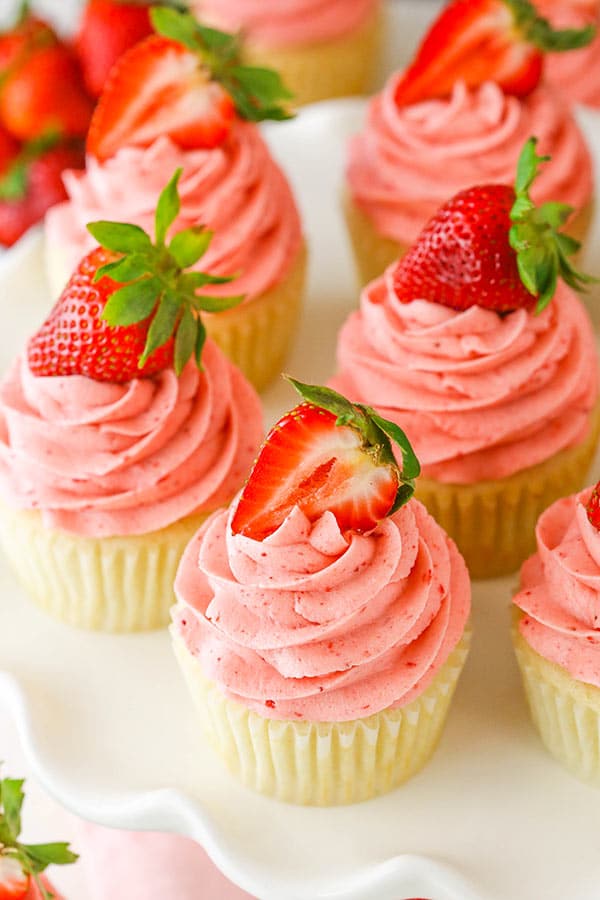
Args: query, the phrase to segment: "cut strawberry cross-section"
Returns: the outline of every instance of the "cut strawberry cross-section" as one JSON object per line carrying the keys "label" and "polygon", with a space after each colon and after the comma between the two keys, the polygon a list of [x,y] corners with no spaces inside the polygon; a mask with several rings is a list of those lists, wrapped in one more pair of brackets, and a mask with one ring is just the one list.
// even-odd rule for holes
{"label": "cut strawberry cross-section", "polygon": [[221,144],[229,133],[236,114],[253,121],[288,118],[289,114],[280,103],[291,97],[274,71],[240,65],[238,37],[199,25],[191,15],[158,6],[151,11],[152,22],[158,34],[152,35],[125,53],[113,69],[95,112],[88,135],[87,152],[102,160],[112,157],[121,146],[148,146],[161,135],[167,135],[182,148],[212,148]]}
{"label": "cut strawberry cross-section", "polygon": [[495,81],[508,95],[527,96],[538,84],[542,74],[544,53],[574,49],[590,44],[595,34],[595,28],[556,30],[539,15],[531,0],[452,0],[442,11],[425,37],[415,57],[396,87],[395,99],[399,107],[432,98],[448,96],[458,80],[462,80],[470,87],[476,87],[487,81]]}
{"label": "cut strawberry cross-section", "polygon": [[[369,532],[383,519],[411,498],[420,468],[411,446],[403,431],[396,425],[383,419],[368,407],[352,404],[346,398],[327,388],[308,385],[289,379],[306,401],[281,418],[267,436],[232,517],[232,531],[261,541],[276,530],[294,507],[298,506],[312,522],[328,511],[334,515],[342,531]],[[390,436],[401,449],[402,469],[398,466],[390,442]]]}

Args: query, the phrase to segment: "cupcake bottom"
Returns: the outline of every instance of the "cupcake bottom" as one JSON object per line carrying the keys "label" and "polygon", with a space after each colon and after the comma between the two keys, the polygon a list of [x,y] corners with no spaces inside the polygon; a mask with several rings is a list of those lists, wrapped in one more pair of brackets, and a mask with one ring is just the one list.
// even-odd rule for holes
{"label": "cupcake bottom", "polygon": [[261,390],[281,372],[297,328],[302,304],[307,265],[307,253],[303,246],[286,278],[264,294],[223,313],[202,315],[208,335],[218,344],[225,354],[244,374],[257,390]]}
{"label": "cupcake bottom", "polygon": [[245,61],[251,64],[271,68],[279,72],[285,84],[294,93],[294,103],[301,105],[326,99],[364,93],[368,91],[377,55],[381,30],[381,13],[378,7],[360,27],[337,39],[294,47],[274,48],[248,40],[245,45]]}
{"label": "cupcake bottom", "polygon": [[20,581],[37,605],[52,616],[74,627],[109,632],[131,632],[155,629],[166,626],[170,620],[169,611],[175,599],[173,588],[176,571],[185,547],[209,513],[192,515],[162,529],[141,535],[89,538],[46,527],[39,511],[12,510],[3,505],[0,509],[0,541],[7,558]]}
{"label": "cupcake bottom", "polygon": [[459,643],[423,694],[402,708],[385,710],[367,718],[346,722],[315,722],[266,719],[242,705],[225,697],[217,685],[205,678],[199,663],[178,636],[174,635],[174,649],[199,714],[204,731],[217,753],[245,786],[280,800],[297,804],[327,806],[360,802],[392,790],[421,769],[430,758],[439,740],[454,691],[469,649],[470,633],[468,628]]}
{"label": "cupcake bottom", "polygon": [[522,614],[517,610],[513,623],[513,642],[532,718],[546,749],[576,777],[600,788],[600,689],[575,679],[563,668],[539,655],[525,640],[518,627]]}
{"label": "cupcake bottom", "polygon": [[[391,264],[405,255],[410,245],[401,243],[380,234],[367,214],[356,204],[347,191],[343,198],[344,214],[354,254],[355,261],[361,285],[367,284],[382,274]],[[566,230],[573,237],[583,244],[592,221],[594,208],[594,204],[591,202],[573,217]]]}
{"label": "cupcake bottom", "polygon": [[584,441],[574,447],[562,451],[545,461],[506,478],[469,484],[447,484],[424,478],[418,480],[415,495],[456,543],[466,562],[472,578],[490,578],[509,574],[517,569],[525,559],[535,551],[535,527],[540,514],[558,498],[577,492],[584,486],[587,473],[592,461],[600,432],[600,406],[593,411],[589,432]]}

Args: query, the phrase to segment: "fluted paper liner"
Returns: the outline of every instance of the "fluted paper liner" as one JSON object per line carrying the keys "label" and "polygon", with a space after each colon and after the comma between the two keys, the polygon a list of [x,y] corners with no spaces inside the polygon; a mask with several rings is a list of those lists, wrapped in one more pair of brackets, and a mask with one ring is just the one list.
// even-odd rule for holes
{"label": "fluted paper liner", "polygon": [[245,62],[279,71],[285,85],[294,93],[293,103],[300,105],[327,99],[366,93],[369,88],[378,54],[381,32],[381,12],[378,7],[360,27],[348,34],[334,39],[291,47],[272,48],[248,39],[244,49]]}
{"label": "fluted paper liner", "polygon": [[548,460],[503,479],[465,485],[445,484],[422,478],[417,481],[416,496],[455,542],[466,561],[472,578],[498,577],[515,571],[527,557],[535,551],[535,529],[538,518],[544,510],[560,497],[578,492],[583,486],[594,455],[600,430],[600,407],[594,411],[588,436],[579,445],[560,452]]}
{"label": "fluted paper liner", "polygon": [[520,632],[518,626],[522,614],[516,610],[513,627],[513,642],[533,722],[547,750],[567,769],[579,779],[600,788],[600,688],[576,680],[563,668],[539,655],[527,642]]}
{"label": "fluted paper liner", "polygon": [[315,722],[266,719],[237,702],[228,699],[214,682],[207,680],[197,659],[189,652],[181,638],[174,634],[174,649],[207,737],[230,771],[248,787],[277,799],[297,804],[326,806],[359,802],[390,791],[415,774],[429,759],[438,743],[455,688],[469,649],[470,633],[468,628],[459,643],[423,694],[404,707],[385,710],[369,717],[348,722]]}
{"label": "fluted paper liner", "polygon": [[11,510],[2,504],[0,508],[0,540],[8,561],[26,590],[39,607],[54,617],[74,627],[111,632],[133,632],[165,627],[170,621],[169,610],[175,600],[173,586],[178,565],[186,545],[209,513],[187,517],[163,529],[141,535],[98,538],[83,537],[44,526],[40,512]]}
{"label": "fluted paper liner", "polygon": [[208,335],[218,344],[229,359],[237,365],[258,391],[281,373],[291,344],[297,330],[302,303],[306,271],[306,249],[302,248],[291,270],[283,281],[264,294],[223,313],[202,315]]}

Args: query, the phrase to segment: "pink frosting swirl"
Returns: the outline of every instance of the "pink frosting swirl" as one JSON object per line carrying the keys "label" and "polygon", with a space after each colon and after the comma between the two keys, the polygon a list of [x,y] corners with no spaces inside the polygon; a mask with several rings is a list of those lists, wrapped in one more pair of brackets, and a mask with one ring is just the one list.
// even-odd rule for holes
{"label": "pink frosting swirl", "polygon": [[0,385],[0,492],[12,507],[41,511],[45,524],[84,536],[130,535],[160,529],[194,512],[211,511],[229,501],[241,485],[263,436],[260,402],[252,387],[211,341],[206,342],[202,374],[191,360],[178,379],[173,369],[122,384],[94,381],[84,376],[42,377],[32,375],[25,358],[18,359]]}
{"label": "pink frosting swirl", "polygon": [[268,47],[288,47],[331,40],[343,36],[361,26],[378,5],[381,0],[278,0],[274,3],[263,0],[193,0],[191,6],[199,18],[203,18],[229,31],[244,30],[251,39]]}
{"label": "pink frosting swirl", "polygon": [[231,511],[216,513],[200,530],[182,558],[175,586],[178,604],[173,613],[175,631],[200,663],[205,674],[229,696],[268,718],[342,721],[369,716],[385,708],[405,705],[425,690],[463,634],[470,610],[470,583],[465,563],[450,539],[417,501],[410,502],[368,535],[342,534],[332,513],[325,513],[313,526],[297,507],[277,531],[261,542],[230,532]]}
{"label": "pink frosting swirl", "polygon": [[521,633],[530,646],[542,656],[567,670],[575,679],[600,687],[600,534],[589,522],[585,507],[592,492],[589,488],[578,495],[561,499],[548,508],[539,519],[536,531],[538,552],[524,564],[521,574],[521,590],[514,598],[514,602],[525,614],[520,623]]}
{"label": "pink frosting swirl", "polygon": [[256,126],[238,120],[225,144],[210,150],[181,150],[167,137],[161,137],[147,149],[126,147],[103,164],[89,156],[85,172],[69,171],[64,177],[69,200],[51,210],[45,219],[49,253],[56,247],[61,254],[67,252],[71,271],[95,243],[85,226],[91,221],[105,219],[132,222],[153,234],[154,211],[159,193],[178,167],[184,168],[179,187],[182,208],[174,227],[175,231],[202,223],[215,231],[215,235],[208,251],[197,264],[202,270],[221,275],[240,273],[233,283],[204,291],[216,294],[244,293],[248,299],[260,296],[286,276],[300,250],[302,238],[299,216],[291,190],[282,172],[276,164]]}
{"label": "pink frosting swirl", "polygon": [[[552,85],[564,93],[571,101],[595,107],[600,107],[600,34],[588,47],[577,50],[547,55],[545,66],[546,78]],[[590,23],[600,24],[600,3],[596,0],[567,0],[536,0],[536,4],[543,15],[548,17],[556,28],[582,27]]]}
{"label": "pink frosting swirl", "polygon": [[462,82],[456,84],[452,97],[446,100],[433,100],[400,109],[393,100],[399,74],[388,82],[383,92],[371,100],[366,127],[350,142],[347,175],[351,195],[372,221],[379,233],[403,244],[411,244],[437,209],[457,192],[478,183],[514,184],[516,161],[525,142],[532,134],[539,138],[539,152],[553,156],[544,167],[531,190],[535,202],[553,200],[568,203],[576,209],[585,206],[593,194],[592,164],[584,139],[567,106],[553,91],[541,86],[524,100],[505,96],[497,85],[490,82],[471,92]]}
{"label": "pink frosting swirl", "polygon": [[419,300],[406,304],[399,301],[393,288],[393,268],[362,291],[360,310],[351,315],[338,336],[339,374],[332,380],[333,386],[356,402],[372,404],[387,418],[396,421],[407,433],[422,464],[423,475],[442,482],[467,483],[505,477],[544,460],[564,448],[576,445],[586,437],[598,392],[598,374],[593,329],[579,299],[561,284],[552,303],[538,316],[521,309],[503,317],[477,306],[461,313],[435,303]]}

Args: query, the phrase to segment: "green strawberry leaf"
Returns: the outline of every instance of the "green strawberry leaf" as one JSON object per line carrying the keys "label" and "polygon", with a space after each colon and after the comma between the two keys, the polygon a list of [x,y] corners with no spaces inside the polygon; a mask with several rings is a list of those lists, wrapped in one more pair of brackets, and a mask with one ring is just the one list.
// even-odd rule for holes
{"label": "green strawberry leaf", "polygon": [[202,355],[207,336],[206,331],[201,319],[198,319],[198,326],[194,351],[197,366],[201,372],[203,370],[202,361]]}
{"label": "green strawberry leaf", "polygon": [[78,860],[79,856],[71,851],[68,843],[64,842],[56,842],[58,843],[38,844],[21,844],[20,847],[26,853],[30,860],[36,868],[36,872],[44,871],[49,865],[70,865]]}
{"label": "green strawberry leaf", "polygon": [[294,95],[285,86],[278,72],[265,68],[246,66],[235,66],[230,69],[230,74],[248,94],[260,104],[268,107],[276,105],[281,99],[292,99]]}
{"label": "green strawberry leaf", "polygon": [[178,297],[170,291],[165,291],[161,297],[155,314],[150,326],[144,351],[140,361],[141,368],[151,354],[166,343],[172,337],[177,322],[181,313],[181,305]]}
{"label": "green strawberry leaf", "polygon": [[233,276],[215,276],[200,272],[190,272],[181,276],[179,286],[181,290],[188,291],[195,291],[210,284],[216,285],[229,283],[233,280]]}
{"label": "green strawberry leaf", "polygon": [[132,254],[131,255],[123,257],[113,262],[106,264],[98,269],[94,277],[95,283],[105,276],[109,276],[112,280],[123,283],[136,280],[147,274],[151,259],[150,255]]}
{"label": "green strawberry leaf", "polygon": [[510,213],[511,225],[509,232],[509,242],[516,254],[518,270],[523,285],[532,296],[537,298],[536,313],[541,312],[548,306],[556,292],[559,277],[575,290],[580,291],[596,279],[576,271],[566,259],[579,249],[579,243],[568,235],[561,233],[558,229],[564,225],[573,211],[568,205],[556,202],[548,202],[536,208],[529,195],[529,189],[539,172],[540,164],[550,159],[537,154],[537,138],[533,137],[525,143],[518,162],[515,189],[515,201]]}
{"label": "green strawberry leaf", "polygon": [[559,52],[576,49],[587,46],[594,38],[597,32],[593,25],[579,29],[567,29],[557,30],[544,18],[540,16],[534,4],[528,0],[503,0],[513,13],[516,27],[529,42],[539,49],[545,52]]}
{"label": "green strawberry leaf", "polygon": [[169,245],[169,252],[174,258],[180,268],[185,269],[195,264],[206,252],[211,242],[213,236],[213,232],[204,228],[203,226],[198,226],[183,230],[174,236]]}
{"label": "green strawberry leaf", "polygon": [[196,345],[198,326],[198,319],[192,312],[189,307],[186,307],[182,315],[176,332],[174,361],[176,373],[179,375],[194,352]]}
{"label": "green strawberry leaf", "polygon": [[214,297],[202,295],[195,295],[198,302],[198,309],[208,312],[217,313],[233,308],[241,303],[244,299],[244,295],[218,297]]}
{"label": "green strawberry leaf", "polygon": [[401,450],[403,462],[402,469],[403,478],[409,480],[416,479],[421,474],[421,467],[410,442],[404,431],[396,424],[378,415],[374,410],[369,407],[368,412],[370,416],[377,425]]}
{"label": "green strawberry leaf", "polygon": [[87,229],[99,244],[109,250],[120,253],[148,253],[153,249],[151,240],[144,230],[137,225],[115,222],[99,221],[87,224]]}
{"label": "green strawberry leaf", "polygon": [[158,201],[155,214],[155,236],[156,244],[160,247],[164,245],[165,239],[169,228],[174,222],[179,214],[180,208],[180,201],[179,194],[177,189],[179,180],[182,174],[182,168],[178,168],[160,195]]}
{"label": "green strawberry leaf", "polygon": [[110,297],[100,317],[113,326],[127,326],[144,320],[150,316],[156,305],[162,289],[161,281],[157,277],[147,276],[141,279],[125,285],[114,292]]}
{"label": "green strawberry leaf", "polygon": [[4,820],[8,830],[12,837],[13,841],[16,841],[21,831],[21,811],[24,800],[23,783],[24,785],[24,779],[13,779],[7,778],[2,780],[1,785],[1,792],[0,799],[4,814]]}
{"label": "green strawberry leaf", "polygon": [[196,51],[200,48],[198,40],[197,23],[189,13],[181,13],[174,9],[163,6],[155,6],[150,9],[150,17],[153,28],[156,32],[177,42],[191,50]]}

